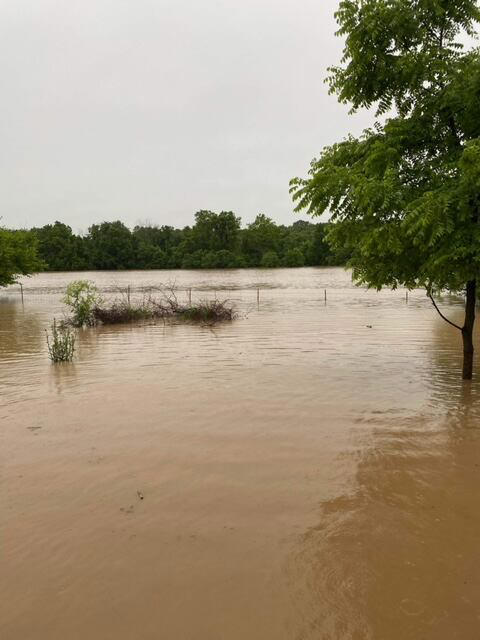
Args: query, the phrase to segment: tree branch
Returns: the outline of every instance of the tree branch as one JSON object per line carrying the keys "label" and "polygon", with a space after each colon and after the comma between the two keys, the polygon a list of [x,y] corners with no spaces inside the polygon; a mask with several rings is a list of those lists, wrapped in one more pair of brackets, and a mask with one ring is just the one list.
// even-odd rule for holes
{"label": "tree branch", "polygon": [[440,310],[435,301],[431,293],[427,291],[427,294],[431,301],[433,305],[442,319],[452,326],[461,331],[463,331],[463,328],[451,321],[447,318],[445,316]]}

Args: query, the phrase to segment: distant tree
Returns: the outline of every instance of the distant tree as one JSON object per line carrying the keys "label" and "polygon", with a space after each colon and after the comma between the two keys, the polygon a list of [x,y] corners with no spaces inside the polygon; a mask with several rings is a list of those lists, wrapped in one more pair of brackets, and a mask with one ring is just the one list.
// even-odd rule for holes
{"label": "distant tree", "polygon": [[32,232],[20,230],[8,230],[0,227],[0,286],[5,286],[16,283],[21,275],[27,276],[37,271],[42,270],[45,266],[39,257],[37,251],[37,240],[35,236]]}
{"label": "distant tree", "polygon": [[232,211],[223,211],[218,214],[215,229],[216,249],[219,251],[236,251],[238,244],[239,232],[241,224],[241,219],[235,215]]}
{"label": "distant tree", "polygon": [[139,242],[137,246],[135,268],[144,269],[163,269],[168,268],[169,263],[168,254],[158,246],[144,242]]}
{"label": "distant tree", "polygon": [[283,254],[282,263],[285,266],[302,266],[305,264],[310,264],[310,248],[313,241],[316,225],[306,221],[300,220],[295,222],[289,227],[282,227],[283,231],[282,254]]}
{"label": "distant tree", "polygon": [[263,214],[259,214],[253,223],[249,224],[242,234],[242,251],[247,257],[252,266],[257,266],[261,264],[264,254],[268,252],[272,252],[276,254],[278,259],[278,253],[280,249],[281,239],[281,233],[279,227],[269,218]]}
{"label": "distant tree", "polygon": [[223,211],[218,214],[210,211],[201,210],[195,214],[195,224],[192,229],[191,238],[191,242],[195,250],[203,249],[201,250],[214,251],[225,250],[234,251],[237,249],[240,226],[240,218],[236,217],[233,212],[227,212]]}
{"label": "distant tree", "polygon": [[165,254],[170,255],[174,249],[178,246],[183,239],[183,236],[190,230],[187,226],[183,231],[167,225],[162,226],[152,225],[150,226],[136,226],[133,231],[133,236],[137,242],[157,247],[161,249]]}
{"label": "distant tree", "polygon": [[262,257],[260,266],[266,268],[275,268],[280,266],[280,260],[276,252],[270,250],[265,253]]}
{"label": "distant tree", "polygon": [[305,258],[303,253],[300,248],[291,248],[286,252],[282,262],[283,266],[288,267],[301,267],[305,265]]}
{"label": "distant tree", "polygon": [[[48,270],[63,271],[98,269],[161,269],[240,268],[261,266],[263,258],[273,266],[292,266],[342,263],[345,258],[337,250],[334,254],[324,240],[326,224],[315,224],[300,220],[289,226],[279,225],[263,214],[258,215],[254,222],[242,229],[240,218],[231,212],[198,211],[194,227],[187,226],[182,229],[151,224],[137,225],[132,232],[120,221],[92,225],[85,236],[74,234],[69,226],[58,221],[32,230],[38,242],[39,254]],[[318,240],[321,234],[322,242]]]}
{"label": "distant tree", "polygon": [[85,269],[88,265],[84,244],[81,238],[73,234],[71,227],[57,221],[53,225],[51,224],[33,230],[38,240],[38,254],[45,263],[50,271],[63,271],[80,270]]}
{"label": "distant tree", "polygon": [[314,231],[310,238],[306,249],[307,263],[311,265],[326,265],[331,263],[332,259],[332,252],[326,237],[327,233],[328,225],[320,223],[314,226]]}
{"label": "distant tree", "polygon": [[238,260],[237,256],[231,251],[224,249],[216,252],[216,268],[235,268],[238,264]]}
{"label": "distant tree", "polygon": [[202,268],[205,251],[199,250],[192,253],[187,253],[183,258],[181,265],[181,269],[198,269]]}
{"label": "distant tree", "polygon": [[480,59],[478,48],[465,52],[462,45],[465,34],[472,36],[480,17],[478,2],[471,0],[343,0],[336,15],[340,34],[346,38],[342,66],[330,69],[329,86],[342,103],[350,103],[353,110],[376,105],[378,116],[391,116],[357,138],[351,137],[322,151],[319,158],[312,161],[308,179],[293,179],[291,186],[298,211],[306,209],[314,217],[329,210],[333,223],[328,236],[335,247],[346,248],[351,254],[350,264],[356,281],[379,289],[384,286],[425,287],[435,305],[433,294],[439,290],[464,291],[466,296],[465,317],[462,327],[447,320],[462,332],[464,353],[463,379],[471,379],[473,366],[473,332],[476,296],[480,265]]}
{"label": "distant tree", "polygon": [[201,263],[201,267],[205,269],[213,269],[217,268],[217,264],[218,264],[216,252],[212,251],[206,251],[203,255]]}
{"label": "distant tree", "polygon": [[89,229],[87,241],[91,266],[96,269],[115,270],[128,269],[136,267],[136,249],[134,237],[128,228],[120,221],[113,222],[104,222],[99,225],[92,225]]}

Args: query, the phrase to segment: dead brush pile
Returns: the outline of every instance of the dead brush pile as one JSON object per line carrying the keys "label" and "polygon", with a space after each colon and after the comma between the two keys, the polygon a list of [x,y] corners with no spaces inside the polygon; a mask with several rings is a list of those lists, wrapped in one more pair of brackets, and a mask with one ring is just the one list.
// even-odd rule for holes
{"label": "dead brush pile", "polygon": [[160,296],[150,296],[138,303],[125,299],[117,299],[108,304],[96,305],[92,312],[96,324],[110,324],[129,323],[144,320],[165,319],[180,319],[190,322],[212,325],[219,322],[232,321],[237,315],[233,305],[227,300],[202,300],[192,303],[184,304],[179,302],[175,290],[171,288],[161,292]]}
{"label": "dead brush pile", "polygon": [[132,322],[154,318],[153,310],[147,304],[143,303],[139,305],[132,304],[125,300],[115,300],[107,305],[94,307],[93,312],[93,316],[95,324],[116,324]]}
{"label": "dead brush pile", "polygon": [[206,323],[207,324],[224,321],[232,321],[237,316],[233,306],[229,305],[227,301],[222,301],[216,299],[200,301],[195,304],[183,307],[177,312],[187,320],[194,322]]}

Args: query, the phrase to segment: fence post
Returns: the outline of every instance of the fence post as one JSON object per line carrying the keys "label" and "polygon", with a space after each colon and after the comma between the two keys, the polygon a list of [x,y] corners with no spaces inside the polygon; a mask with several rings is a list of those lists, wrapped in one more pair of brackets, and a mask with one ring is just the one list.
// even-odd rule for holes
{"label": "fence post", "polygon": [[23,285],[24,284],[20,283],[19,282],[21,293],[22,306],[24,304],[24,300]]}

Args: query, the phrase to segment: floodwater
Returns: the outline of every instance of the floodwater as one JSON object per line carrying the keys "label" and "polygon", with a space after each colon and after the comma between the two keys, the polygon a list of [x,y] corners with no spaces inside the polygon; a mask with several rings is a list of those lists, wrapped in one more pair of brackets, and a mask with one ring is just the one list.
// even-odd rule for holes
{"label": "floodwater", "polygon": [[[4,640],[476,640],[480,635],[480,381],[462,385],[460,334],[441,320],[422,292],[374,292],[354,287],[343,269],[270,270],[41,274],[24,281],[24,305],[15,286],[0,296],[1,479],[0,636]],[[76,361],[53,366],[48,360],[44,333],[54,315],[62,317],[61,293],[66,283],[78,277],[93,279],[106,296],[130,284],[132,297],[168,281],[185,290],[191,287],[193,299],[212,296],[235,300],[240,316],[234,323],[213,327],[158,323],[81,330]],[[452,319],[461,319],[461,299],[445,297],[439,304]]]}

